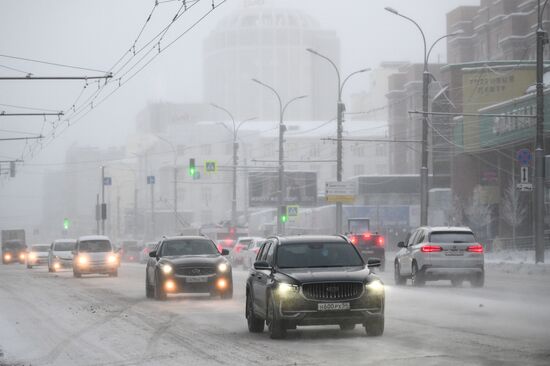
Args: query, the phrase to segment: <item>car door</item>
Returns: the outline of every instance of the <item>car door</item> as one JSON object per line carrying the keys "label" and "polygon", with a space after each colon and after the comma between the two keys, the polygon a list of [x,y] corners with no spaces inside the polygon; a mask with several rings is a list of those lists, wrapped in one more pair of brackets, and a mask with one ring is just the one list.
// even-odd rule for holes
{"label": "car door", "polygon": [[[271,274],[271,270],[258,270],[254,270],[255,273],[253,287],[255,303],[255,308],[261,313],[265,314],[266,308],[266,294],[267,282]],[[268,252],[273,244],[271,241],[267,241],[262,248],[257,257],[257,261],[266,261],[267,256]]]}
{"label": "car door", "polygon": [[413,246],[417,239],[420,234],[421,230],[417,228],[409,238],[409,240],[405,243],[406,245],[402,254],[400,261],[400,269],[401,275],[409,275],[413,272],[411,271],[412,265]]}

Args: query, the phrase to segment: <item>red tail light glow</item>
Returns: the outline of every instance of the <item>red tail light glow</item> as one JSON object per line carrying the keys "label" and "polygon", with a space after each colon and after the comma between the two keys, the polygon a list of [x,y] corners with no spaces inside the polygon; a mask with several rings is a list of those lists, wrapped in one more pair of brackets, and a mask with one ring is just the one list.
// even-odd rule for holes
{"label": "red tail light glow", "polygon": [[433,245],[425,245],[421,247],[421,252],[429,253],[434,252],[440,252],[442,251],[442,247],[441,246]]}
{"label": "red tail light glow", "polygon": [[385,245],[384,244],[385,241],[383,236],[380,236],[377,238],[376,245],[381,247]]}
{"label": "red tail light glow", "polygon": [[219,243],[217,246],[219,252],[221,253],[222,251],[222,247]]}
{"label": "red tail light glow", "polygon": [[241,245],[236,245],[234,249],[235,252],[238,253],[243,249],[243,246]]}
{"label": "red tail light glow", "polygon": [[479,253],[483,253],[483,246],[480,244],[475,244],[477,245],[468,246],[467,249],[468,252]]}
{"label": "red tail light glow", "polygon": [[356,245],[358,244],[358,240],[357,236],[352,236],[351,235],[350,240],[352,243],[352,244]]}
{"label": "red tail light glow", "polygon": [[369,232],[367,232],[363,234],[363,238],[367,240],[371,238],[371,233]]}

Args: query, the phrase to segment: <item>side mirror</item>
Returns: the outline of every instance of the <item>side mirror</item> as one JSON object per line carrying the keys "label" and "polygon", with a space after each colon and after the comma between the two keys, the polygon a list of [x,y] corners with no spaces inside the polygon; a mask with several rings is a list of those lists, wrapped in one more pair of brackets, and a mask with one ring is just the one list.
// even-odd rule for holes
{"label": "side mirror", "polygon": [[227,249],[222,249],[221,254],[223,256],[227,256],[229,254],[229,250]]}
{"label": "side mirror", "polygon": [[157,256],[157,252],[158,251],[154,250],[150,252],[149,253],[149,257],[156,258]]}
{"label": "side mirror", "polygon": [[367,261],[367,267],[369,268],[380,267],[381,263],[380,259],[376,258],[369,258]]}
{"label": "side mirror", "polygon": [[401,242],[398,242],[397,246],[400,248],[405,248],[406,246],[404,242],[403,241],[399,241]]}
{"label": "side mirror", "polygon": [[254,264],[254,268],[257,270],[271,270],[272,268],[268,262],[264,261],[256,261]]}

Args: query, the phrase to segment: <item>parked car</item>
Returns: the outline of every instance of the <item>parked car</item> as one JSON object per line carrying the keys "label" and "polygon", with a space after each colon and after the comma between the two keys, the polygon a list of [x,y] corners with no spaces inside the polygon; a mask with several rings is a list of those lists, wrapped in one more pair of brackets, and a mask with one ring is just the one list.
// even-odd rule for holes
{"label": "parked car", "polygon": [[112,277],[118,276],[118,270],[120,263],[119,258],[113,247],[109,238],[105,236],[93,235],[95,236],[85,236],[81,237],[77,240],[73,254],[73,273],[74,277],[80,277],[84,274],[107,274]]}
{"label": "parked car", "polygon": [[268,238],[260,250],[246,283],[246,305],[245,312],[249,331],[254,333],[263,331],[266,322],[271,338],[284,338],[288,329],[294,329],[298,326],[315,325],[339,325],[342,330],[351,330],[359,323],[365,327],[367,335],[378,336],[383,334],[385,297],[384,284],[368,268],[380,265],[379,259],[371,259],[367,264],[354,245],[344,236],[291,236]]}
{"label": "parked car", "polygon": [[353,244],[357,246],[358,250],[366,261],[370,258],[379,258],[381,263],[379,268],[380,272],[385,270],[385,241],[384,236],[378,233],[365,232],[361,234],[349,234],[348,236]]}
{"label": "parked car", "polygon": [[64,269],[72,268],[73,261],[73,257],[72,252],[75,248],[76,240],[74,239],[58,239],[54,240],[50,247],[48,254],[48,268],[49,272],[56,272],[57,270]]}
{"label": "parked car", "polygon": [[47,265],[48,261],[48,252],[51,245],[45,244],[36,244],[32,245],[26,256],[26,267],[31,270],[34,266],[38,266]]}
{"label": "parked car", "polygon": [[249,257],[248,249],[251,244],[262,240],[261,238],[251,237],[242,237],[237,240],[237,242],[234,247],[229,252],[228,258],[234,266],[240,265],[244,267],[249,268],[251,263]]}
{"label": "parked car", "polygon": [[149,253],[150,257],[146,267],[145,286],[146,297],[165,301],[167,294],[180,293],[209,293],[213,295],[220,295],[222,299],[232,299],[233,291],[232,270],[229,262],[224,256],[229,253],[225,249],[220,253],[212,240],[201,236],[177,236],[165,238],[159,243],[157,248]]}
{"label": "parked car", "polygon": [[140,252],[140,263],[144,263],[143,264],[147,263],[147,262],[149,258],[149,253],[154,250],[158,243],[156,242],[147,242],[144,247]]}
{"label": "parked car", "polygon": [[2,263],[7,264],[17,262],[21,264],[25,263],[27,247],[24,243],[19,240],[9,240],[2,242]]}
{"label": "parked car", "polygon": [[467,279],[473,287],[484,287],[484,248],[476,239],[471,229],[467,227],[420,227],[411,233],[405,242],[398,242],[399,250],[396,255],[394,263],[395,270],[394,274],[396,285],[404,285],[407,279],[411,279],[413,286],[422,286],[427,281],[450,280],[453,286],[459,286]]}

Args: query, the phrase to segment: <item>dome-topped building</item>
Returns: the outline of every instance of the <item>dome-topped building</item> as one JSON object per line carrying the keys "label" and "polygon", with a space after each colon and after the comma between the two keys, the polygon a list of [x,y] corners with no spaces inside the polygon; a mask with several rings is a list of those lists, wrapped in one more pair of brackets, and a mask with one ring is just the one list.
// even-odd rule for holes
{"label": "dome-topped building", "polygon": [[266,120],[278,118],[278,106],[274,96],[270,91],[251,81],[252,78],[256,78],[274,87],[280,94],[284,101],[300,95],[308,95],[307,99],[302,100],[291,106],[285,114],[285,119],[306,120],[320,120],[333,118],[336,113],[336,98],[337,86],[336,75],[328,63],[306,52],[306,48],[312,48],[328,56],[339,65],[339,41],[335,32],[323,29],[315,19],[298,9],[280,7],[273,1],[247,1],[243,7],[233,14],[223,18],[204,42],[204,61],[205,101],[220,104],[232,111],[236,118],[242,119],[252,117]]}

